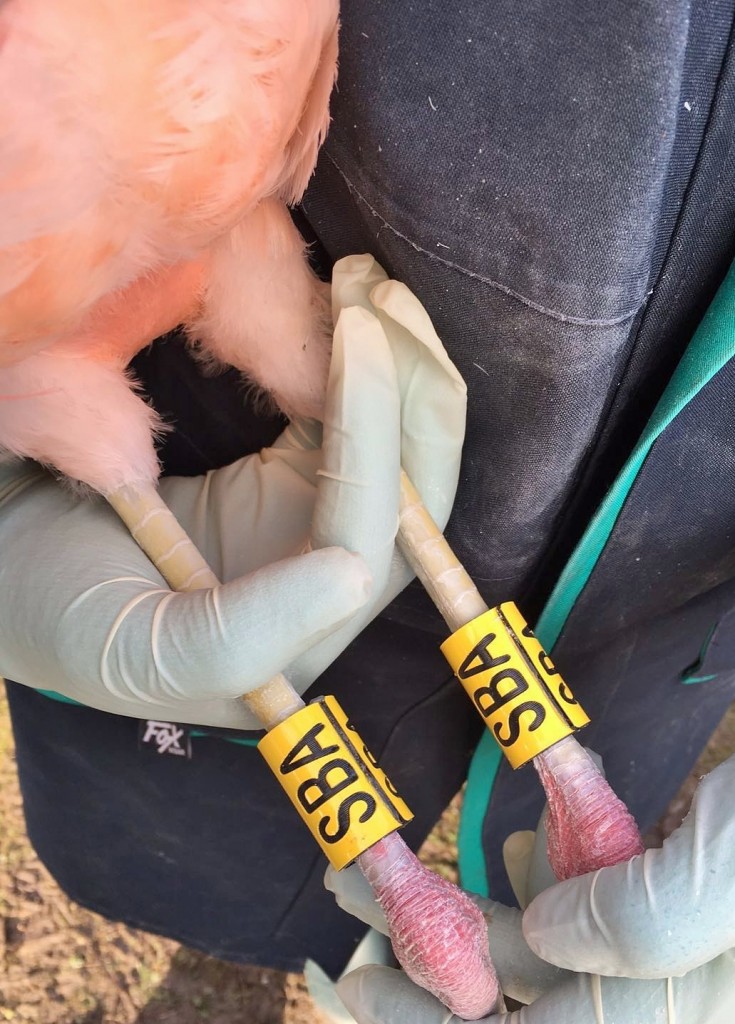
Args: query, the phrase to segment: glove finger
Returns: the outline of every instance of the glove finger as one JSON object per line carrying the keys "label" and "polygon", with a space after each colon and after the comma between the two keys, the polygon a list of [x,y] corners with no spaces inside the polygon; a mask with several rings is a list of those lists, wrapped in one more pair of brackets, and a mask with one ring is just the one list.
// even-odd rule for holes
{"label": "glove finger", "polygon": [[[371,577],[362,559],[335,547],[282,561],[212,590],[178,594],[139,578],[109,579],[82,592],[75,602],[74,614],[84,620],[86,604],[98,625],[99,634],[93,641],[102,653],[96,662],[106,691],[118,698],[158,702],[235,697],[263,684],[326,633],[332,631],[367,600]],[[74,631],[61,638],[61,662],[73,669],[78,638]],[[100,679],[86,679],[87,694],[79,697],[79,687],[86,683],[78,677],[75,696],[94,707]]]}
{"label": "glove finger", "polygon": [[356,254],[338,260],[333,267],[332,276],[332,309],[333,321],[336,325],[342,309],[358,306],[371,313],[375,312],[370,297],[371,289],[388,280],[388,275],[376,260],[370,254]]}
{"label": "glove finger", "polygon": [[506,840],[503,847],[503,856],[505,868],[520,907],[524,910],[539,893],[556,884],[557,880],[549,861],[547,851],[546,810],[543,811],[536,831],[526,831],[513,833]]}
{"label": "glove finger", "polygon": [[[722,958],[681,978],[646,979],[612,978],[582,973],[565,973],[562,980],[531,1005],[521,1011],[520,1020],[525,1024],[663,1024],[730,1024],[735,1010],[735,988],[733,984],[733,962],[731,956],[726,964]],[[508,1018],[493,1019],[493,1023],[515,1024],[519,1018],[512,1015]]]}
{"label": "glove finger", "polygon": [[[340,979],[336,985],[336,992],[348,1010],[359,1024],[463,1024],[462,1019],[452,1014],[441,1002],[428,992],[413,983],[402,971],[382,966],[370,966],[360,967]],[[511,1024],[516,1016],[503,1012],[481,1018],[481,1024]],[[525,1016],[530,1010],[524,1009],[523,1021],[532,1024],[549,1024],[553,1020],[564,1020],[564,1024],[572,1024],[568,1018],[554,1018],[550,1016]]]}
{"label": "glove finger", "polygon": [[312,542],[315,547],[337,545],[361,555],[370,567],[377,594],[385,587],[397,529],[400,462],[400,400],[391,352],[377,318],[356,306],[342,311],[336,325],[325,413],[322,458],[312,530]]}
{"label": "glove finger", "polygon": [[523,1003],[531,1003],[558,984],[565,972],[543,960],[530,950],[522,934],[522,916],[520,911],[480,897],[472,897],[485,915],[488,926],[488,943],[490,953],[503,993]]}
{"label": "glove finger", "polygon": [[[366,602],[369,570],[357,556],[332,549],[248,574],[248,558],[240,558],[246,571],[229,585],[207,593],[174,596],[107,503],[79,500],[38,469],[17,462],[2,476],[4,560],[0,561],[1,594],[5,597],[0,623],[0,673],[33,687],[53,690],[100,710],[140,717],[246,728],[258,726],[234,697],[266,680],[302,651],[337,629]],[[268,488],[260,477],[255,481],[256,504],[270,519],[252,562],[275,561],[304,547],[315,490],[296,474],[297,492],[290,467],[279,461],[263,470],[281,492],[284,475],[290,501],[279,511],[278,499],[266,500]],[[231,516],[230,529],[211,533],[206,553],[214,566],[225,551],[242,543],[242,519],[226,511],[233,508],[228,482],[213,474],[196,481],[166,480],[167,497],[177,491],[176,510],[203,524]],[[222,473],[243,476],[245,492],[253,481],[244,462]],[[201,716],[193,709],[202,700]],[[285,538],[279,527],[289,525]]]}
{"label": "glove finger", "polygon": [[199,478],[166,477],[158,484],[161,496],[220,580],[229,582],[286,557],[302,553],[307,546],[316,493],[317,470],[321,462],[321,452],[266,449]]}
{"label": "glove finger", "polygon": [[515,832],[508,836],[503,845],[502,852],[504,866],[514,894],[521,908],[525,909],[529,901],[527,897],[527,890],[529,866],[536,838],[536,832],[530,830]]}
{"label": "glove finger", "polygon": [[402,282],[388,281],[373,287],[370,297],[389,340],[395,361],[402,400],[402,464],[431,514],[442,530],[448,520],[457,486],[466,415],[466,386],[461,376],[449,358],[425,309],[414,294]]}
{"label": "glove finger", "polygon": [[[312,543],[316,548],[331,542],[363,556],[373,576],[373,599],[362,611],[288,667],[289,678],[300,691],[307,688],[385,606],[396,591],[388,592],[390,575],[396,563],[395,542],[398,524],[400,472],[400,401],[392,355],[377,317],[358,307],[349,307],[341,312],[335,331],[324,427],[323,457],[312,529]],[[404,562],[400,563],[403,576],[399,589],[412,577]]]}
{"label": "glove finger", "polygon": [[650,850],[626,863],[559,884],[538,896],[525,912],[523,930],[530,947],[545,959],[560,966],[612,976],[657,978],[685,973],[735,946],[735,887],[733,883],[732,852],[735,841],[735,818],[731,810],[731,795],[735,781],[735,759],[729,759],[701,783],[689,815],[659,850]]}
{"label": "glove finger", "polygon": [[[401,410],[401,458],[415,477],[433,515],[442,528],[446,523],[454,497],[458,475],[463,436],[466,398],[464,384],[441,347],[425,311],[407,289],[386,280],[384,272],[371,257],[348,257],[335,266],[333,277],[333,299],[339,315],[352,311],[373,309],[371,297],[377,297],[385,309],[378,313],[389,336],[388,340],[398,373],[398,385],[403,404]],[[386,606],[412,579],[413,574],[398,550],[392,550],[385,587],[381,588],[373,565],[375,579],[374,598],[363,614],[355,617],[346,627],[329,637],[289,670],[303,689],[330,663],[382,608]],[[365,554],[362,549],[351,547],[341,534],[332,541]],[[409,328],[420,332],[420,339],[411,336]],[[341,308],[343,302],[355,303],[354,307]]]}
{"label": "glove finger", "polygon": [[[494,1014],[482,1019],[482,1024],[615,1024],[659,1024],[663,1022],[685,1021],[689,1024],[730,1024],[735,1010],[735,993],[732,958],[727,964],[720,958],[713,967],[708,965],[684,979],[636,980],[624,978],[606,978],[585,974],[565,974],[560,982],[535,1001],[518,1012]],[[345,976],[336,986],[338,994],[359,1024],[460,1024],[459,1020],[428,993],[414,985],[402,972],[384,967],[363,967]]]}
{"label": "glove finger", "polygon": [[[347,974],[336,985],[337,994],[359,1024],[460,1024],[460,1020],[432,995],[409,980],[403,972],[383,966],[365,966]],[[485,1018],[489,1022],[499,1018]]]}
{"label": "glove finger", "polygon": [[389,931],[385,917],[369,884],[356,865],[337,871],[331,865],[326,868],[324,879],[325,888],[334,894],[338,906],[342,909],[382,934],[388,936]]}
{"label": "glove finger", "polygon": [[535,833],[535,837],[528,864],[528,871],[526,885],[526,906],[540,893],[557,884],[557,878],[551,866],[548,855],[548,844],[547,827],[548,813],[546,808],[541,816],[538,826]]}
{"label": "glove finger", "polygon": [[297,452],[317,450],[321,448],[322,442],[322,425],[319,421],[311,419],[295,418],[289,422],[284,430],[273,443],[272,448],[286,451],[291,450]]}
{"label": "glove finger", "polygon": [[401,420],[401,462],[441,529],[446,525],[456,489],[465,426],[466,404],[466,385],[447,355],[428,314],[416,296],[404,284],[389,280],[383,269],[371,256],[350,256],[334,264],[332,297],[335,314],[348,303],[376,312],[384,329],[393,353],[402,401]]}

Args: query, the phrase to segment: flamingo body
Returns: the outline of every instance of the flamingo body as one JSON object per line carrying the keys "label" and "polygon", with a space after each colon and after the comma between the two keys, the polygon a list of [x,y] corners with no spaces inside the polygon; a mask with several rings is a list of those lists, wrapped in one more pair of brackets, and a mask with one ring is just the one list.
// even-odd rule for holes
{"label": "flamingo body", "polygon": [[45,462],[105,493],[126,483],[154,479],[157,468],[151,437],[156,417],[133,389],[124,369],[134,354],[180,322],[207,357],[236,365],[269,391],[287,413],[319,414],[330,353],[326,295],[305,261],[303,244],[285,208],[303,194],[328,124],[328,102],[336,71],[338,0],[158,0],[154,5],[141,0],[7,0],[0,8],[0,91],[14,100],[0,107],[0,400],[0,446]]}

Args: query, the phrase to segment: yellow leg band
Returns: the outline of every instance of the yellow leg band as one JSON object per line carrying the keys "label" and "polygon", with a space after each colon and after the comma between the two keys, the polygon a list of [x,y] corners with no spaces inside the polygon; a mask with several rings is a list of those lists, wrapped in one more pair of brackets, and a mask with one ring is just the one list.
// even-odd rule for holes
{"label": "yellow leg band", "polygon": [[518,768],[590,721],[514,604],[507,602],[485,612],[459,629],[441,645],[441,650],[512,766]]}
{"label": "yellow leg band", "polygon": [[259,743],[258,748],[318,844],[336,870],[343,868],[379,840],[411,820],[413,816],[352,725],[334,697],[328,696],[306,706],[269,731]]}

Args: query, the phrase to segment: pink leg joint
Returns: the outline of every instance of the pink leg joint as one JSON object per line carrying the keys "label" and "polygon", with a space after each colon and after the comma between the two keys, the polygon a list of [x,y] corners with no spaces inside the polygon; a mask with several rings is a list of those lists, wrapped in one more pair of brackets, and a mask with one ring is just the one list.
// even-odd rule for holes
{"label": "pink leg joint", "polygon": [[467,895],[451,883],[423,866],[395,832],[377,843],[358,858],[358,865],[373,889],[387,920],[395,955],[408,976],[439,999],[456,1015],[470,1021],[483,1017],[494,1009],[499,997],[499,984],[489,955],[486,923],[483,915]]}
{"label": "pink leg joint", "polygon": [[630,860],[645,850],[634,819],[623,803],[614,793],[588,753],[575,742],[561,741],[533,759],[548,798],[547,839],[549,860],[558,880],[563,880]]}

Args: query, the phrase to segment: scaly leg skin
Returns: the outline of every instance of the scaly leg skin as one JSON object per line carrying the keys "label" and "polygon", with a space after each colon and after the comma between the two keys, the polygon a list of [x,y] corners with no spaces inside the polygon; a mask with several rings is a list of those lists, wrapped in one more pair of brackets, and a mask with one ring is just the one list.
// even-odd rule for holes
{"label": "scaly leg skin", "polygon": [[395,955],[408,976],[439,999],[455,1014],[467,1020],[476,1020],[496,1009],[500,996],[499,984],[489,956],[486,922],[481,912],[460,889],[422,865],[396,833],[392,833],[365,852],[357,860],[358,866],[373,889],[386,918]]}
{"label": "scaly leg skin", "polygon": [[[154,484],[146,483],[135,486],[123,486],[106,495],[107,499],[128,528],[132,536],[174,590],[185,591],[216,587],[219,582],[208,564],[161,498]],[[250,711],[254,713],[266,729],[272,728],[291,715],[304,707],[304,703],[283,675],[279,674],[258,689],[251,691],[242,698]]]}
{"label": "scaly leg skin", "polygon": [[635,821],[625,806],[613,792],[591,757],[574,739],[570,738],[559,742],[533,760],[548,798],[547,835],[548,857],[556,877],[563,880],[623,862],[645,850]]}
{"label": "scaly leg skin", "polygon": [[188,333],[203,354],[238,368],[267,392],[286,415],[319,418],[323,408],[330,357],[332,329],[328,286],[318,280],[306,261],[304,241],[296,229],[284,204],[274,199],[264,200],[211,250],[211,268],[206,282],[201,312],[187,325]]}

